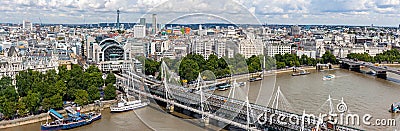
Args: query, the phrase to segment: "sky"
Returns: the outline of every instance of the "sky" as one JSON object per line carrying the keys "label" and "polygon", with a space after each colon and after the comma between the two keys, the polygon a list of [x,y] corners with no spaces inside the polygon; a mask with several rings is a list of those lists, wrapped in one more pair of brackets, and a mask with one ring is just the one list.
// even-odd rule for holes
{"label": "sky", "polygon": [[0,0],[0,23],[15,23],[20,24],[23,20],[27,20],[37,23],[63,23],[68,24],[87,23],[116,22],[116,9],[121,11],[120,18],[121,22],[138,22],[139,18],[143,17],[147,19],[147,23],[151,22],[151,14],[157,14],[157,21],[162,24],[171,23],[193,23],[216,22],[223,21],[229,23],[248,23],[252,24],[256,23],[281,24],[319,24],[342,25],[363,25],[390,26],[399,26],[400,22],[400,0]]}

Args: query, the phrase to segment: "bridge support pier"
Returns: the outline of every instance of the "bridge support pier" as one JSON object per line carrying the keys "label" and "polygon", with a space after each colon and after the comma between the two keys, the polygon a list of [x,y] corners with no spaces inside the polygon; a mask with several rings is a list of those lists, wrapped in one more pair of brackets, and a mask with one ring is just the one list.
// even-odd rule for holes
{"label": "bridge support pier", "polygon": [[203,126],[208,126],[209,124],[209,119],[210,118],[206,117],[202,119]]}
{"label": "bridge support pier", "polygon": [[174,105],[172,104],[168,105],[167,104],[167,109],[169,113],[173,113],[174,111]]}
{"label": "bridge support pier", "polygon": [[360,65],[350,65],[349,69],[352,71],[359,72],[360,72]]}
{"label": "bridge support pier", "polygon": [[341,66],[341,68],[348,69],[351,71],[360,72],[360,65],[358,64],[352,64],[346,63],[342,63]]}
{"label": "bridge support pier", "polygon": [[380,70],[382,71],[376,71],[376,75],[378,79],[379,78],[386,79],[387,77],[386,71]]}

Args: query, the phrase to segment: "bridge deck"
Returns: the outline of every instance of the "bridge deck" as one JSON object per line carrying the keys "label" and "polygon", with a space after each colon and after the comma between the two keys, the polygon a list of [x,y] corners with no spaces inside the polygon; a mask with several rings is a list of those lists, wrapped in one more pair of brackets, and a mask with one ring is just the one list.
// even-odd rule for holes
{"label": "bridge deck", "polygon": [[[168,85],[168,92],[174,95],[174,99],[179,102],[172,101],[163,98],[165,93],[165,88],[161,87],[153,86],[149,87],[150,91],[154,93],[149,93],[143,92],[136,88],[137,85],[131,85],[128,81],[133,81],[140,82],[142,77],[139,75],[133,75],[136,73],[131,73],[128,75],[125,74],[117,77],[117,79],[122,87],[127,88],[131,91],[156,99],[160,101],[167,102],[174,105],[191,111],[196,113],[205,115],[213,119],[236,126],[240,128],[252,130],[255,129],[248,127],[246,123],[247,121],[247,106],[244,101],[240,100],[233,99],[213,94],[205,93],[204,92],[204,96],[210,97],[203,103],[208,105],[208,113],[195,108],[199,108],[200,100],[200,93],[189,93],[188,89],[180,86]],[[262,129],[273,127],[280,130],[283,129],[299,130],[302,129],[307,130],[311,130],[315,127],[316,119],[310,119],[308,120],[303,118],[304,116],[296,114],[259,105],[250,103],[249,109],[251,110],[250,117],[253,120],[259,120],[257,114],[259,115],[264,113],[267,116],[271,116],[272,114],[276,114],[276,116],[284,116],[288,119],[282,119],[283,121],[278,121],[275,119],[269,119],[273,117],[266,117],[265,120],[271,122],[264,125],[257,124],[257,129],[264,130]],[[305,123],[311,122],[311,124],[298,125],[288,124],[289,117],[294,118],[301,121]],[[344,126],[336,125],[335,128],[342,130],[359,130]],[[158,84],[162,82],[153,79],[145,78],[146,80],[151,81]],[[186,106],[189,104],[191,106]],[[230,116],[230,118],[225,118]],[[285,128],[278,128],[283,127]]]}

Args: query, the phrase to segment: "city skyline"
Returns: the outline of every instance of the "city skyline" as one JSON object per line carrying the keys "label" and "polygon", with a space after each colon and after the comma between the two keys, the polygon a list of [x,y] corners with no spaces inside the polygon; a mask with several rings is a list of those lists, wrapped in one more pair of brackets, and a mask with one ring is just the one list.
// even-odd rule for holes
{"label": "city skyline", "polygon": [[[221,18],[226,18],[228,22],[242,24],[266,23],[271,24],[296,24],[339,25],[358,25],[367,26],[372,24],[378,26],[387,26],[398,27],[400,21],[397,19],[400,15],[400,10],[396,10],[400,5],[400,1],[390,0],[379,1],[377,0],[366,0],[358,1],[354,0],[346,1],[336,1],[298,0],[283,0],[261,1],[257,0],[251,1],[236,0],[228,1],[214,0],[216,1],[200,0],[188,1],[164,0],[140,0],[136,1],[122,0],[68,0],[64,1],[46,0],[6,0],[0,2],[1,17],[0,23],[10,23],[21,24],[23,20],[28,20],[34,23],[74,24],[105,23],[112,23],[116,22],[116,10],[121,10],[120,19],[121,23],[128,22],[138,22],[141,17],[146,17],[146,15],[155,13],[158,14],[160,23],[167,23],[173,18],[189,14],[211,14],[210,16],[195,18],[187,18],[183,21],[172,21],[176,23],[211,22],[220,21]],[[211,16],[215,19],[207,18]],[[252,17],[250,21],[248,17]]]}

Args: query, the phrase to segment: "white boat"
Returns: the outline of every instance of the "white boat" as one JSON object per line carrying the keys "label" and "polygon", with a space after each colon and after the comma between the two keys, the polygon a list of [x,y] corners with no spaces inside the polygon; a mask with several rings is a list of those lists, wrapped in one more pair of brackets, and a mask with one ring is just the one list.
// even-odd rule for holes
{"label": "white boat", "polygon": [[144,102],[140,100],[134,100],[136,101],[125,102],[121,102],[114,106],[110,106],[111,113],[112,112],[121,112],[128,111],[144,107],[148,105],[148,102]]}
{"label": "white boat", "polygon": [[111,113],[112,112],[121,112],[128,111],[144,107],[148,105],[150,103],[146,101],[142,101],[139,96],[139,100],[129,101],[126,100],[122,98],[122,95],[121,98],[120,102],[119,102],[115,105],[110,106]]}
{"label": "white boat", "polygon": [[246,82],[236,82],[236,80],[234,80],[233,85],[237,87],[241,87],[246,85]]}
{"label": "white boat", "polygon": [[239,84],[238,82],[239,86],[245,86],[246,84],[246,82],[239,82]]}
{"label": "white boat", "polygon": [[322,79],[325,80],[330,80],[335,78],[335,75],[331,74],[328,75],[323,77]]}

